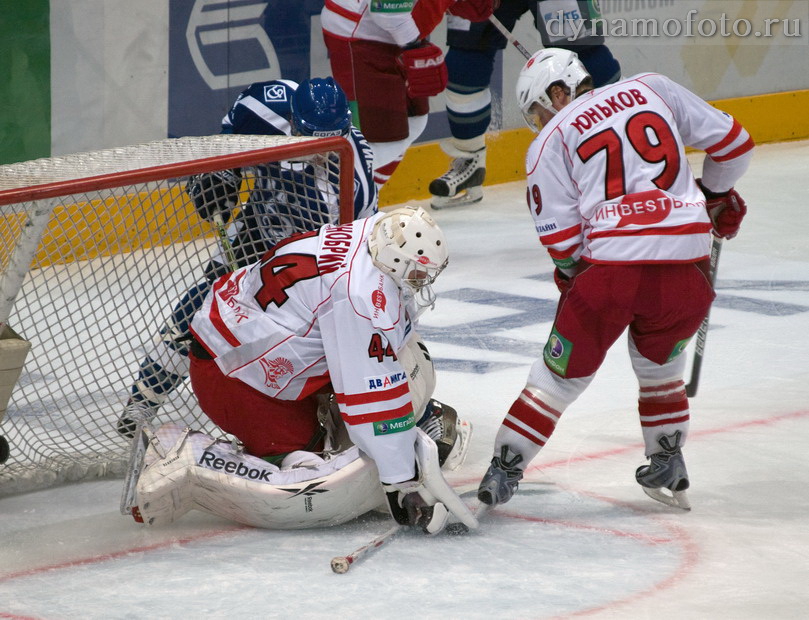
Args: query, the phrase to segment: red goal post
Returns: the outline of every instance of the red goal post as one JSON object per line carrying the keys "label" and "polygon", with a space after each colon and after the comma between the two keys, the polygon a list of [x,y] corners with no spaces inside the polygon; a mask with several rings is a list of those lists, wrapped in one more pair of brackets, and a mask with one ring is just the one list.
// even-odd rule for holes
{"label": "red goal post", "polygon": [[[0,497],[64,482],[124,474],[130,441],[118,435],[115,426],[125,404],[141,358],[180,296],[201,279],[206,264],[221,251],[213,227],[199,217],[184,188],[192,175],[241,167],[243,175],[238,201],[244,205],[259,187],[273,188],[273,162],[304,175],[311,190],[296,197],[290,184],[260,194],[262,201],[286,200],[315,206],[311,212],[302,210],[285,232],[316,229],[323,221],[314,208],[329,212],[329,221],[343,223],[353,220],[353,148],[344,138],[220,135],[173,139],[0,166],[0,458],[7,443],[10,456],[0,467]],[[161,419],[184,422],[213,433],[186,384],[161,408]],[[318,189],[313,203],[311,187]]]}

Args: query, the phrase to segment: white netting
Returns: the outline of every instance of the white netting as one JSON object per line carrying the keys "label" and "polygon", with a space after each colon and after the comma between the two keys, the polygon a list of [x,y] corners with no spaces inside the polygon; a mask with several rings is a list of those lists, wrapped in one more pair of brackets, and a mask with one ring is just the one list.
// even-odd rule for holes
{"label": "white netting", "polygon": [[[107,475],[123,475],[130,443],[116,432],[115,425],[127,402],[139,365],[184,293],[202,280],[223,254],[210,225],[200,219],[185,190],[190,177],[199,172],[237,168],[244,174],[238,198],[252,207],[236,209],[234,221],[241,221],[250,213],[257,213],[252,223],[269,224],[275,235],[317,227],[325,221],[339,221],[338,190],[349,196],[353,188],[339,187],[338,150],[345,160],[346,152],[335,140],[257,136],[213,136],[160,141],[146,144],[0,166],[0,324],[4,321],[32,345],[4,419],[0,412],[0,433],[10,444],[10,459],[0,467],[0,495],[30,490],[57,483]],[[186,380],[162,405],[158,419],[184,421],[211,434],[217,431],[203,421]],[[270,240],[259,235],[256,246],[244,245],[238,257],[245,263]]]}

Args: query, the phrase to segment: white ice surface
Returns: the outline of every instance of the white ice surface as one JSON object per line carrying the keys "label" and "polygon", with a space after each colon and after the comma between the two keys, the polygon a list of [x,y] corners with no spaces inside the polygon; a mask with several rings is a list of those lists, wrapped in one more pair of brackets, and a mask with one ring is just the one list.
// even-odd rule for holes
{"label": "white ice surface", "polygon": [[[285,532],[254,530],[194,512],[168,528],[148,529],[119,514],[120,480],[93,482],[0,499],[0,618],[413,618],[684,618],[760,619],[809,618],[809,239],[809,142],[759,146],[750,171],[737,187],[751,209],[738,238],[724,244],[699,393],[692,403],[691,432],[685,453],[691,479],[690,514],[648,500],[634,481],[634,470],[644,459],[636,408],[637,393],[623,339],[614,347],[588,391],[567,410],[549,444],[533,462],[515,499],[486,517],[479,531],[466,536],[432,538],[404,533],[341,575],[332,574],[328,560],[356,549],[390,526],[382,515],[328,530]],[[434,213],[450,244],[450,266],[438,281],[439,303],[422,321],[438,370],[437,397],[456,408],[475,428],[467,463],[448,477],[460,489],[471,491],[486,468],[497,427],[520,388],[549,331],[556,296],[549,259],[537,242],[525,205],[522,182],[486,188],[482,204]]]}

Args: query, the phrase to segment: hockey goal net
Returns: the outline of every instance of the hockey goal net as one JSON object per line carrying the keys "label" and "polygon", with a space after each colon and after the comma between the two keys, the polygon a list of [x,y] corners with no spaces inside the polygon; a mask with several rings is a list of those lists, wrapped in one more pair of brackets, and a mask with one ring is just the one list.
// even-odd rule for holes
{"label": "hockey goal net", "polygon": [[[197,174],[241,168],[242,180],[238,194],[243,214],[261,186],[268,190],[260,194],[268,210],[280,200],[298,212],[283,232],[315,229],[326,221],[345,222],[353,219],[353,153],[345,139],[223,135],[164,140],[126,147],[0,166],[0,398],[0,442],[9,446],[7,461],[0,466],[0,496],[62,483],[104,476],[123,476],[131,442],[117,433],[116,423],[127,402],[141,359],[180,297],[201,278],[208,263],[224,254],[221,230],[200,218],[185,188],[190,178]],[[159,420],[183,421],[210,434],[216,432],[200,412],[187,381],[162,405]],[[272,177],[280,169],[295,170],[299,183],[274,184]],[[239,206],[231,222],[239,222]],[[298,185],[303,186],[302,195],[295,197]]]}

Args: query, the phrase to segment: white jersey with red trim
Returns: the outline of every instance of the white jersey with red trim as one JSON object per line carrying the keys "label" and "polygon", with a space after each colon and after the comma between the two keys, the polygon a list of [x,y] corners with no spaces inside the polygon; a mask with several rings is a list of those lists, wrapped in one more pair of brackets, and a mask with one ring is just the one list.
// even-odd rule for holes
{"label": "white jersey with red trim", "polygon": [[382,482],[402,482],[415,474],[415,420],[407,377],[396,355],[414,329],[415,305],[405,300],[397,284],[373,264],[366,241],[379,214],[344,225],[326,226],[317,231],[295,235],[275,246],[261,261],[220,278],[193,319],[192,330],[199,343],[212,355],[224,375],[243,381],[260,392],[282,400],[298,400],[309,395],[331,382],[339,408],[352,440],[376,462]]}
{"label": "white jersey with red trim", "polygon": [[419,38],[419,29],[412,15],[416,0],[326,0],[321,16],[321,23],[323,30],[339,38],[355,40],[367,40],[404,46]]}
{"label": "white jersey with red trim", "polygon": [[753,141],[739,123],[678,84],[659,74],[641,74],[581,95],[555,115],[530,146],[526,159],[529,204],[540,239],[559,268],[571,268],[580,258],[596,263],[693,262],[709,256],[712,226],[705,207],[705,198],[697,185],[684,152],[687,145],[707,152],[702,182],[714,192],[727,191],[742,176],[749,162]]}

